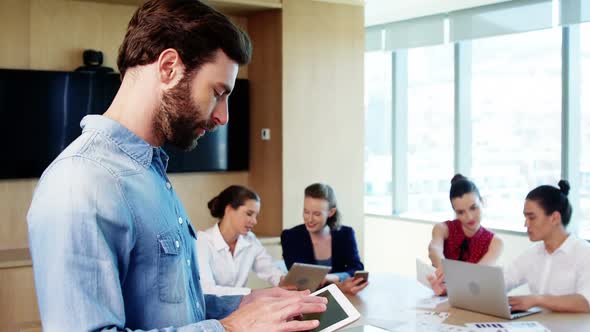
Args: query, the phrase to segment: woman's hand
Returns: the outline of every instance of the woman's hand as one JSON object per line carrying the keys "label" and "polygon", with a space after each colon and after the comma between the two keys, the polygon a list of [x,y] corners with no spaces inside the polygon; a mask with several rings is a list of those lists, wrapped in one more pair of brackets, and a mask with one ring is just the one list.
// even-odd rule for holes
{"label": "woman's hand", "polygon": [[428,275],[427,278],[435,295],[439,296],[446,295],[446,286],[444,280],[444,273],[441,266],[436,270],[434,275]]}
{"label": "woman's hand", "polygon": [[526,311],[533,307],[537,306],[539,301],[538,300],[539,297],[535,295],[527,295],[525,296],[512,296],[508,298],[510,307],[511,306],[511,311]]}
{"label": "woman's hand", "polygon": [[339,281],[339,279],[338,275],[331,273],[329,274],[327,274],[324,279],[321,283],[319,287],[320,288],[321,288],[329,284],[336,283],[340,282]]}
{"label": "woman's hand", "polygon": [[368,286],[368,281],[366,281],[362,278],[354,278],[350,277],[341,282],[334,282],[343,293],[351,295],[355,295],[359,292],[361,291]]}

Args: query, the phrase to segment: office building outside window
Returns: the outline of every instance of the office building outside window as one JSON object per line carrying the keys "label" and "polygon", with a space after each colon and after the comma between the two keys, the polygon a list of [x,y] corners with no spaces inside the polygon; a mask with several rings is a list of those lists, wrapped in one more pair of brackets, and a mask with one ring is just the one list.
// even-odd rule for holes
{"label": "office building outside window", "polygon": [[453,44],[448,44],[433,46],[409,49],[407,54],[408,72],[408,146],[407,150],[408,170],[408,206],[406,215],[413,218],[437,220],[447,218],[453,213],[449,203],[448,194],[451,179],[453,175],[454,109]]}
{"label": "office building outside window", "polygon": [[581,136],[580,149],[579,188],[579,207],[574,207],[577,211],[577,217],[580,221],[579,228],[580,235],[586,239],[590,239],[590,94],[588,93],[590,90],[590,23],[585,23],[580,25],[581,74],[580,77],[581,83],[580,92],[580,105],[581,119],[580,132]]}
{"label": "office building outside window", "polygon": [[365,213],[383,214],[387,215],[392,213],[392,148],[391,144],[392,102],[391,94],[392,88],[392,79],[391,52],[367,52],[365,56],[365,121],[366,125],[364,162],[365,170]]}
{"label": "office building outside window", "polygon": [[558,28],[473,40],[472,48],[472,175],[485,200],[485,226],[507,229],[524,230],[522,209],[526,194],[535,187],[542,184],[557,184],[561,171],[561,32]]}

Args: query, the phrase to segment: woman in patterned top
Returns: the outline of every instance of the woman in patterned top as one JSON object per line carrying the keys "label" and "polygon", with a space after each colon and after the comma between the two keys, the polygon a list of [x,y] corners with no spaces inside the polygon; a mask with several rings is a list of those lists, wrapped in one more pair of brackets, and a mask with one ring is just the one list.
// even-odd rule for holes
{"label": "woman in patterned top", "polygon": [[444,294],[446,290],[444,283],[444,275],[441,262],[444,258],[463,261],[473,263],[493,265],[500,255],[503,245],[502,240],[491,232],[481,226],[482,208],[482,199],[478,189],[472,181],[460,174],[456,174],[451,181],[450,198],[452,207],[457,219],[436,224],[433,228],[431,241],[429,247],[429,256],[433,266],[437,269],[434,276],[429,276],[429,280],[436,295]]}

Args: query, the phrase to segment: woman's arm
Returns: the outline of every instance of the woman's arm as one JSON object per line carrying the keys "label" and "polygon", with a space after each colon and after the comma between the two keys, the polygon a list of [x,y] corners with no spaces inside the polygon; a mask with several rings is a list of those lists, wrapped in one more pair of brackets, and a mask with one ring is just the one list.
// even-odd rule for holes
{"label": "woman's arm", "polygon": [[573,294],[569,295],[554,296],[548,295],[536,295],[518,296],[510,297],[509,300],[512,310],[520,310],[525,311],[536,306],[551,310],[557,312],[586,313],[590,313],[590,305],[584,296],[577,294]]}
{"label": "woman's arm", "polygon": [[259,240],[255,238],[254,243],[256,247],[256,254],[252,268],[259,278],[267,281],[274,286],[278,286],[282,276],[286,275],[280,268],[275,265],[274,260]]}
{"label": "woman's arm", "polygon": [[477,264],[490,265],[495,265],[497,260],[501,254],[503,249],[503,241],[496,235],[494,235],[487,252],[480,260]]}
{"label": "woman's arm", "polygon": [[434,267],[438,268],[443,267],[441,263],[444,258],[444,242],[448,237],[448,226],[444,223],[438,223],[433,227],[432,234],[432,239],[429,245],[428,249],[429,253],[429,257]]}
{"label": "woman's arm", "polygon": [[[345,231],[344,236],[340,237],[341,241],[346,241],[336,246],[340,248],[345,248],[344,252],[347,257],[344,257],[346,266],[346,270],[342,271],[336,271],[337,273],[332,273],[337,275],[340,281],[344,280],[348,277],[352,277],[356,271],[361,271],[364,269],[364,265],[361,261],[356,240],[355,233],[353,228],[346,228],[351,231]],[[332,255],[334,258],[334,251]],[[334,242],[334,236],[333,239]]]}

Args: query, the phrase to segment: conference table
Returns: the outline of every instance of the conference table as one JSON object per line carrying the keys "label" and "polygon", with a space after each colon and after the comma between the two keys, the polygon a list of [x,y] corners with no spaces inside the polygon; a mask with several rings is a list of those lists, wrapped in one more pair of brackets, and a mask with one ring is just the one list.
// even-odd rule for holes
{"label": "conference table", "polygon": [[[374,273],[369,276],[369,285],[362,291],[355,296],[348,296],[349,300],[361,314],[361,318],[354,323],[351,327],[367,324],[392,330],[402,325],[402,320],[410,312],[421,310],[444,312],[449,312],[449,317],[442,323],[446,324],[464,326],[465,323],[482,322],[500,322],[508,320],[496,317],[451,307],[447,301],[438,304],[435,308],[429,309],[417,308],[417,304],[423,299],[432,297],[432,291],[419,283],[415,279],[387,273]],[[544,312],[520,318],[516,321],[536,321],[542,324],[554,332],[581,332],[590,331],[590,314],[578,314],[556,313],[545,311]]]}

